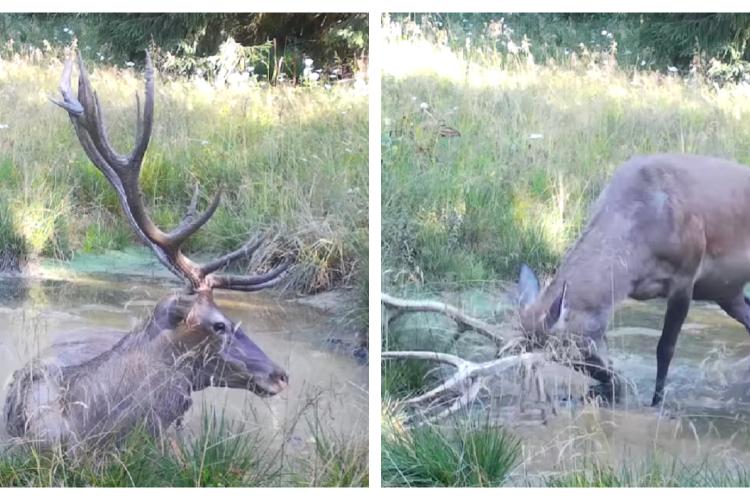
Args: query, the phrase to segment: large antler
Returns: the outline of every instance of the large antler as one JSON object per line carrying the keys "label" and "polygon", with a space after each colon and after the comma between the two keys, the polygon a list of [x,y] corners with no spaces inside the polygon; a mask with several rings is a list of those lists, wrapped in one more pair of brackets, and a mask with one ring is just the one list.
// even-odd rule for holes
{"label": "large antler", "polygon": [[196,217],[197,189],[193,198],[188,214],[176,228],[168,232],[161,231],[152,221],[144,207],[138,182],[143,159],[151,136],[154,112],[154,71],[150,56],[146,51],[145,88],[145,98],[143,110],[137,93],[136,98],[137,119],[135,147],[128,156],[121,155],[113,149],[106,134],[104,116],[96,94],[92,88],[79,51],[77,55],[79,71],[78,98],[74,96],[71,86],[72,57],[66,60],[60,86],[63,100],[54,102],[68,111],[80,143],[90,160],[105,176],[115,189],[126,217],[142,241],[152,249],[161,263],[177,276],[185,280],[194,291],[217,288],[247,291],[255,291],[275,285],[284,271],[291,265],[291,259],[286,259],[267,273],[251,276],[216,274],[217,271],[242,258],[248,258],[261,246],[262,238],[253,239],[237,250],[202,265],[195,263],[182,253],[180,245],[211,218],[219,204],[221,192],[217,193],[205,211]]}

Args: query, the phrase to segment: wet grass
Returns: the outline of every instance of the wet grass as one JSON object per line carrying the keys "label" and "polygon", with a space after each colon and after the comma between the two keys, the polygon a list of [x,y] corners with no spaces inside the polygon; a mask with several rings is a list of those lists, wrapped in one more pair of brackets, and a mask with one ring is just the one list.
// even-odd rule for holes
{"label": "wet grass", "polygon": [[486,422],[479,423],[470,421],[447,428],[426,425],[406,430],[399,428],[396,423],[385,421],[383,430],[382,451],[383,486],[412,486],[416,487],[433,486],[455,487],[484,486],[490,487],[502,485],[520,458],[520,441],[500,427],[493,426]]}
{"label": "wet grass", "polygon": [[[144,200],[156,223],[170,229],[185,213],[196,183],[201,191],[199,209],[203,209],[220,186],[224,188],[223,202],[211,221],[186,243],[188,252],[215,255],[235,248],[260,231],[275,234],[253,264],[263,267],[283,249],[292,248],[300,256],[288,286],[305,294],[342,286],[367,287],[368,125],[366,92],[347,86],[268,87],[258,84],[239,87],[216,87],[201,80],[157,79],[155,127],[140,177]],[[50,56],[34,59],[0,60],[0,202],[4,208],[0,217],[0,253],[12,250],[21,257],[47,257],[67,259],[76,254],[118,250],[138,243],[122,215],[113,190],[88,160],[78,144],[66,113],[49,102],[48,97],[56,95],[63,63]],[[92,82],[102,102],[115,148],[126,153],[132,146],[136,90],[142,93],[142,75],[136,70],[96,66],[89,63]]]}
{"label": "wet grass", "polygon": [[60,450],[42,452],[28,446],[19,445],[0,454],[0,487],[244,487],[267,486],[366,486],[368,479],[367,445],[360,439],[342,440],[323,425],[316,425],[309,454],[303,457],[291,454],[265,431],[251,429],[247,426],[205,413],[200,430],[192,437],[171,436],[157,439],[139,430],[134,430],[117,450],[88,450],[84,453],[67,454]]}

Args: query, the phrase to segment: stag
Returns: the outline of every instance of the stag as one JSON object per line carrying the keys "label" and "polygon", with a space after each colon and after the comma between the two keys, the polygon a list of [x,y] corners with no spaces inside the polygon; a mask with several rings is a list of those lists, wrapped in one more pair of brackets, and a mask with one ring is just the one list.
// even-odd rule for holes
{"label": "stag", "polygon": [[537,343],[544,344],[553,338],[572,339],[580,354],[573,366],[599,382],[599,393],[617,399],[623,384],[608,359],[605,333],[613,308],[626,298],[641,300],[666,298],[666,312],[656,352],[657,370],[652,407],[662,403],[667,375],[681,328],[693,300],[713,301],[750,332],[750,302],[743,292],[744,285],[750,280],[750,231],[744,231],[750,209],[750,168],[727,160],[702,156],[663,154],[646,157],[635,157],[619,167],[593,207],[592,215],[580,238],[568,251],[551,282],[540,292],[539,280],[527,266],[522,267],[519,281],[521,322],[525,332]]}
{"label": "stag", "polygon": [[144,325],[128,334],[98,336],[89,342],[59,342],[14,374],[8,392],[5,408],[8,434],[45,446],[91,444],[116,441],[140,425],[154,435],[159,434],[184,415],[191,405],[191,393],[212,386],[246,389],[260,396],[273,396],[284,390],[288,382],[287,373],[267,356],[245,333],[240,326],[225,315],[213,300],[213,289],[257,291],[277,284],[292,262],[287,257],[266,273],[248,276],[220,273],[224,268],[240,259],[248,258],[261,246],[262,238],[253,239],[237,250],[203,264],[196,263],[181,252],[181,245],[211,218],[219,203],[220,191],[204,212],[196,216],[197,188],[187,215],[175,229],[165,232],[158,228],[149,216],[142,200],[138,180],[152,131],[154,111],[154,70],[147,52],[145,68],[145,96],[143,109],[136,94],[137,123],[135,147],[127,157],[115,151],[108,140],[102,109],[78,53],[79,80],[77,98],[71,89],[72,57],[65,62],[61,83],[62,102],[53,101],[67,111],[81,146],[95,167],[101,171],[115,190],[126,218],[142,242],[152,249],[161,264],[186,283],[187,290],[162,299]]}

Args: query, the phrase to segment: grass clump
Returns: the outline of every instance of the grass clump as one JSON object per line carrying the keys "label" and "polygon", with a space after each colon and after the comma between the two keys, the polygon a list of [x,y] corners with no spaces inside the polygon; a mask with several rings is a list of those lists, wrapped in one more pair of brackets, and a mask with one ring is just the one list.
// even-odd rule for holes
{"label": "grass clump", "polygon": [[0,486],[64,487],[96,486],[100,487],[163,486],[185,487],[196,486],[250,486],[266,484],[279,476],[278,470],[274,470],[273,461],[264,456],[266,446],[256,434],[245,431],[238,426],[214,417],[204,418],[202,429],[194,439],[180,439],[176,437],[156,439],[143,430],[134,430],[116,450],[66,454],[61,450],[39,451],[25,445],[11,450],[0,457]]}
{"label": "grass clump", "polygon": [[502,485],[520,458],[520,441],[503,429],[484,422],[467,421],[445,428],[428,425],[407,429],[398,429],[391,421],[389,430],[384,428],[382,446],[382,465],[383,485],[388,486],[443,486],[447,487],[492,486]]}
{"label": "grass clump", "polygon": [[10,216],[8,206],[0,199],[0,272],[19,272],[23,266],[28,251],[25,239],[19,234]]}
{"label": "grass clump", "polygon": [[216,487],[297,486],[302,485],[325,486],[367,486],[367,447],[357,440],[338,441],[321,427],[313,437],[313,456],[293,460],[285,449],[264,429],[254,429],[213,414],[204,413],[199,431],[193,436],[170,435],[157,439],[137,428],[114,450],[89,450],[79,453],[65,453],[61,450],[41,451],[23,444],[0,453],[0,487]]}
{"label": "grass clump", "polygon": [[315,442],[315,451],[313,460],[306,465],[306,469],[311,472],[304,477],[300,486],[317,487],[344,487],[353,486],[366,487],[369,483],[369,455],[367,446],[361,446],[350,436],[339,436],[335,435],[327,436],[318,432]]}

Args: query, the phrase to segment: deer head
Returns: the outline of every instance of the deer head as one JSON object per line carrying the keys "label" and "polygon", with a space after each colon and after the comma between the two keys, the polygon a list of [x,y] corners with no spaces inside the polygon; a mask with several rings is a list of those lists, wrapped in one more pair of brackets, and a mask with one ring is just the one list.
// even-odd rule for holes
{"label": "deer head", "polygon": [[287,386],[288,378],[286,372],[268,357],[245,333],[239,324],[232,321],[215,304],[210,292],[200,292],[189,295],[172,295],[160,301],[147,328],[147,335],[160,337],[169,348],[162,351],[170,363],[177,363],[190,369],[193,390],[200,390],[210,386],[217,386],[249,390],[261,396],[270,396],[279,393]]}
{"label": "deer head", "polygon": [[540,286],[539,281],[535,274],[525,263],[521,269],[519,280],[519,300],[521,325],[525,333],[542,344],[547,336],[557,330],[564,321],[565,311],[565,298],[567,286],[563,284],[561,291],[549,305],[540,299]]}
{"label": "deer head", "polygon": [[116,191],[123,211],[129,223],[142,242],[151,248],[160,262],[187,285],[187,292],[162,300],[155,310],[151,324],[155,335],[167,336],[171,346],[170,355],[183,362],[188,361],[193,370],[195,390],[211,385],[248,389],[260,395],[275,395],[287,386],[288,375],[277,365],[230,319],[223,314],[213,301],[213,289],[225,289],[252,292],[276,285],[292,260],[287,258],[266,273],[249,276],[219,273],[221,269],[240,259],[249,258],[262,242],[260,238],[253,239],[237,250],[203,264],[195,263],[181,251],[181,245],[212,217],[220,201],[220,192],[216,194],[206,211],[199,215],[195,215],[198,198],[197,186],[187,214],[179,225],[170,231],[163,231],[152,222],[142,201],[138,180],[144,157],[152,133],[154,110],[154,73],[150,56],[146,52],[145,95],[143,110],[136,93],[136,144],[130,155],[122,155],[113,149],[107,136],[103,114],[96,94],[92,88],[81,57],[78,52],[79,81],[77,98],[71,89],[72,57],[65,62],[61,83],[62,101],[53,101],[67,111],[81,145],[89,159],[104,175]]}
{"label": "deer head", "polygon": [[599,338],[607,327],[608,309],[600,309],[585,306],[585,299],[580,292],[569,290],[568,281],[561,279],[553,280],[547,287],[542,290],[536,275],[525,263],[521,269],[518,286],[521,325],[525,333],[537,343],[542,344],[546,342],[550,336],[566,337],[570,335]]}

